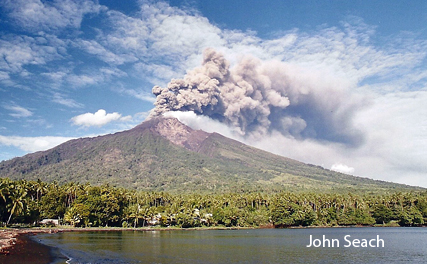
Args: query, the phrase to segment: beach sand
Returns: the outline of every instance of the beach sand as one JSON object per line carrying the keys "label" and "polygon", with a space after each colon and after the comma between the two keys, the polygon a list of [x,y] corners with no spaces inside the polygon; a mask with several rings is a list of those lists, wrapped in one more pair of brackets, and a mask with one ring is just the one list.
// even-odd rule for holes
{"label": "beach sand", "polygon": [[8,229],[4,230],[0,230],[0,263],[5,264],[14,263],[12,264],[21,263],[29,263],[40,264],[51,263],[53,260],[51,253],[51,248],[32,240],[30,236],[36,233],[42,233],[51,232],[48,230],[31,230]]}

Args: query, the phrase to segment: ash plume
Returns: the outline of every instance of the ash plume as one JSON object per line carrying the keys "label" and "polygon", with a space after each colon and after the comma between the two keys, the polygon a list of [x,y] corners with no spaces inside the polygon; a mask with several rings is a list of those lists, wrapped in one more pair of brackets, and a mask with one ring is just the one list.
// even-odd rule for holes
{"label": "ash plume", "polygon": [[323,76],[307,72],[300,68],[278,61],[262,61],[249,55],[245,57],[230,69],[230,64],[221,53],[209,48],[205,50],[202,65],[188,72],[183,79],[172,79],[165,88],[154,86],[152,92],[156,97],[155,108],[151,111],[151,116],[159,116],[170,111],[192,111],[198,115],[204,115],[233,127],[243,136],[263,136],[275,130],[286,136],[298,139],[311,139],[342,143],[353,146],[361,144],[363,140],[363,135],[352,123],[352,119],[357,109],[363,106],[362,100],[351,95],[338,80],[325,80]]}

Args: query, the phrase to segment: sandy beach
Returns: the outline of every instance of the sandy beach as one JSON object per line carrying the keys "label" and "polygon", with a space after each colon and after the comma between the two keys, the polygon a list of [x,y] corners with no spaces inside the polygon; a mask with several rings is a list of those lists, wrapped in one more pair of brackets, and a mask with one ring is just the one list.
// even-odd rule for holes
{"label": "sandy beach", "polygon": [[0,263],[6,264],[13,263],[26,263],[43,264],[52,262],[51,249],[47,246],[43,245],[32,240],[29,236],[38,233],[44,233],[55,232],[53,231],[44,229],[36,229],[32,230],[28,229],[6,229],[4,230],[0,230]]}

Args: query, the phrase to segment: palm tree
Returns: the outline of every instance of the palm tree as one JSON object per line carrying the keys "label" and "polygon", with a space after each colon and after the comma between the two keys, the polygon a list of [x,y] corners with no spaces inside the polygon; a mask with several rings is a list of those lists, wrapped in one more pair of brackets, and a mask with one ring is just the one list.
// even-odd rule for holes
{"label": "palm tree", "polygon": [[27,191],[21,186],[16,186],[14,192],[12,192],[10,196],[11,201],[10,208],[11,206],[10,215],[8,219],[7,223],[8,225],[10,221],[12,217],[12,216],[15,212],[18,213],[22,212],[24,210],[25,204],[24,205],[26,194],[27,196]]}
{"label": "palm tree", "polygon": [[36,197],[37,201],[39,201],[44,193],[48,190],[47,189],[45,185],[45,183],[44,183],[39,179],[38,179],[35,185],[36,189]]}
{"label": "palm tree", "polygon": [[126,208],[123,213],[124,219],[128,220],[132,218],[134,219],[134,227],[135,229],[138,223],[138,213],[139,209],[137,204],[133,204],[131,205],[129,204]]}
{"label": "palm tree", "polygon": [[5,198],[9,195],[9,191],[10,183],[8,179],[2,179],[0,182],[0,197],[6,202],[7,199]]}
{"label": "palm tree", "polygon": [[79,185],[72,182],[64,186],[66,194],[66,205],[69,209],[71,207],[74,201],[77,197],[77,193],[79,189]]}

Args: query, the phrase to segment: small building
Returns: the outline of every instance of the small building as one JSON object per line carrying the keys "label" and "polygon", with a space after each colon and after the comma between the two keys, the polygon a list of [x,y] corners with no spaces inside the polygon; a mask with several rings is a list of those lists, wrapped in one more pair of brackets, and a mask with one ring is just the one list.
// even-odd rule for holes
{"label": "small building", "polygon": [[58,226],[59,224],[59,219],[44,219],[39,222],[39,223],[43,225],[51,225]]}

